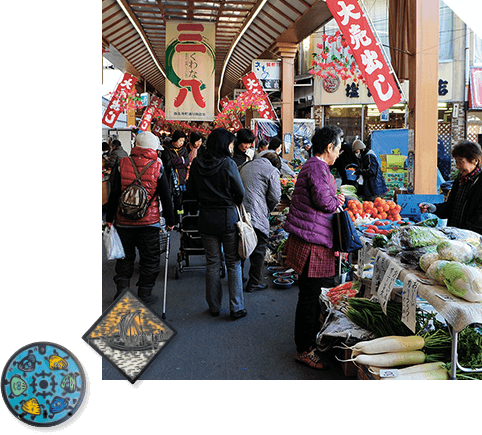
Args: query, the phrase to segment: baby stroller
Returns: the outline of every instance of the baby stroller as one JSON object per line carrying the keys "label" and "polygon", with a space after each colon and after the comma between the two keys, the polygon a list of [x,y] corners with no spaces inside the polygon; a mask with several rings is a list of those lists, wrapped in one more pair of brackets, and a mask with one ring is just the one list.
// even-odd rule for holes
{"label": "baby stroller", "polygon": [[[198,228],[199,209],[197,200],[182,200],[182,211],[180,215],[179,229],[180,235],[180,248],[177,257],[177,262],[175,272],[175,278],[179,279],[179,274],[187,270],[205,270],[205,265],[190,265],[190,256],[206,255],[205,254]],[[223,279],[226,275],[226,269],[224,259],[223,258],[221,265],[220,275]]]}

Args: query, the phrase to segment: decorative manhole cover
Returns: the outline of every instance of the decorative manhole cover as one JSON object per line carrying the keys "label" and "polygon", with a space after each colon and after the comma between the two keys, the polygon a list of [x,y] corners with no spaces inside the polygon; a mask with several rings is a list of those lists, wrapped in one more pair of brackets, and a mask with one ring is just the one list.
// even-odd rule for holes
{"label": "decorative manhole cover", "polygon": [[98,353],[111,364],[133,385],[141,375],[176,334],[175,330],[162,320],[127,288],[101,316],[88,331],[84,334],[83,339]]}
{"label": "decorative manhole cover", "polygon": [[81,365],[77,359],[70,351],[59,345],[47,342],[36,342],[23,347],[16,352],[8,361],[3,371],[1,384],[3,398],[10,411],[20,420],[30,425],[44,427],[57,425],[69,419],[79,408],[85,393],[85,375]]}

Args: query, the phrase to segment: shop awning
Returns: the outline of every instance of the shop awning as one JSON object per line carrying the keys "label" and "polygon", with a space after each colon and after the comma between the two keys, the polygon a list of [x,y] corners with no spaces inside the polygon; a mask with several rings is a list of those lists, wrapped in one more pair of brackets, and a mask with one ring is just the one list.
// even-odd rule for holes
{"label": "shop awning", "polygon": [[251,70],[251,62],[257,58],[275,58],[274,49],[277,43],[298,43],[332,19],[332,15],[324,1],[312,0],[215,0],[211,2],[158,0],[102,0],[102,41],[104,57],[120,69],[146,81],[150,85],[148,89],[164,96],[166,75],[166,22],[183,20],[191,22],[207,21],[216,23],[215,47],[216,59],[215,84],[221,88],[220,97],[230,95],[238,87],[241,77]]}

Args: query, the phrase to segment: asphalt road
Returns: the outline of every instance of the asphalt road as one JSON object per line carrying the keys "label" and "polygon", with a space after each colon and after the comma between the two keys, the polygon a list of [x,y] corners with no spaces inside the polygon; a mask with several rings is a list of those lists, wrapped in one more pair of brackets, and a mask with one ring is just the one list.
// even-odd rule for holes
{"label": "asphalt road", "polygon": [[[269,286],[267,290],[254,293],[245,293],[245,305],[249,315],[234,321],[229,316],[227,278],[222,279],[225,291],[220,317],[214,318],[210,315],[205,298],[205,270],[185,270],[175,279],[176,256],[179,251],[179,233],[175,231],[171,233],[171,248],[169,258],[166,313],[165,321],[177,331],[176,335],[158,355],[141,376],[139,380],[340,380],[356,378],[345,378],[339,362],[330,354],[326,354],[332,368],[326,371],[315,370],[295,362],[294,327],[294,316],[298,291],[296,286],[283,290],[277,289],[271,281],[271,276],[265,278]],[[102,312],[110,306],[116,291],[113,279],[115,261],[108,261],[103,247],[103,283]],[[150,307],[161,317],[165,258],[164,253],[161,257],[161,270],[154,292],[162,298]],[[104,380],[126,379],[107,361],[103,360],[102,376]],[[204,266],[204,256],[191,257],[191,265]],[[136,267],[131,284],[136,282],[138,271]],[[249,266],[249,260],[245,266],[245,277]]]}

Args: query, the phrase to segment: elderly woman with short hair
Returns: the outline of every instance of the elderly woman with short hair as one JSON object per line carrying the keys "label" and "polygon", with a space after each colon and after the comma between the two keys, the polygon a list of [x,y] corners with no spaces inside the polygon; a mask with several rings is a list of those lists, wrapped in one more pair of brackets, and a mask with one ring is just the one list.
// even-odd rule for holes
{"label": "elderly woman with short hair", "polygon": [[313,368],[323,370],[329,368],[316,349],[316,335],[319,331],[320,304],[319,297],[322,286],[326,285],[326,279],[335,276],[335,260],[333,246],[332,214],[345,202],[344,194],[337,194],[336,181],[329,170],[340,154],[342,130],[335,126],[326,126],[316,131],[312,139],[313,156],[304,165],[299,173],[293,194],[289,212],[284,228],[289,234],[285,249],[287,255],[286,266],[294,269],[299,275],[299,294],[295,317],[295,328],[296,360]]}
{"label": "elderly woman with short hair", "polygon": [[428,212],[433,213],[440,218],[448,220],[446,225],[474,231],[482,235],[482,150],[480,144],[465,140],[456,144],[452,150],[452,155],[455,160],[456,166],[459,172],[446,202],[437,204],[424,203],[418,204],[422,213]]}

